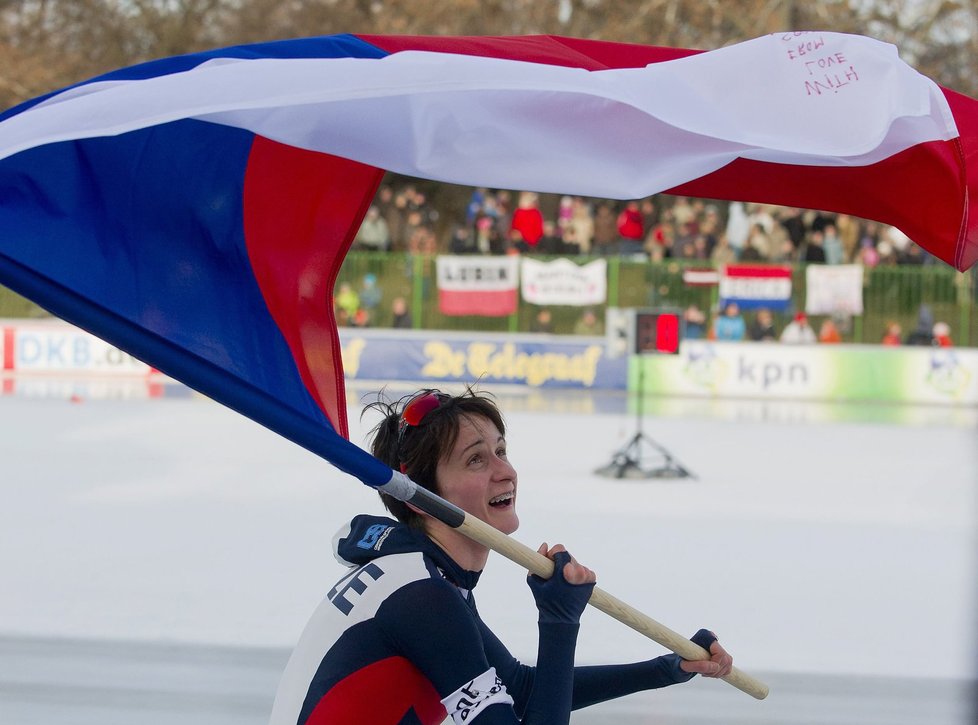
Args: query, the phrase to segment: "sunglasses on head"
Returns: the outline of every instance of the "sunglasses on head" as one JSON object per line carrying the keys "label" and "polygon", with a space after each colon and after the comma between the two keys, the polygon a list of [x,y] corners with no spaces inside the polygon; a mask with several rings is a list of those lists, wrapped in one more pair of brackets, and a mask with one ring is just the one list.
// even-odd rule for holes
{"label": "sunglasses on head", "polygon": [[436,391],[430,391],[414,398],[405,405],[401,413],[398,424],[398,445],[399,447],[408,427],[419,427],[429,413],[438,408],[451,399],[450,395]]}

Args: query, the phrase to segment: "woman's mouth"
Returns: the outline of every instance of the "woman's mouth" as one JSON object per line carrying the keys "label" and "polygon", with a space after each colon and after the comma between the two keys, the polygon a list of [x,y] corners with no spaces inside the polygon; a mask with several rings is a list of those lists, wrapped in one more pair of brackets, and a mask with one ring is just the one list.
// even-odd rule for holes
{"label": "woman's mouth", "polygon": [[489,506],[495,508],[505,508],[512,505],[514,498],[514,492],[508,492],[494,497],[489,500]]}

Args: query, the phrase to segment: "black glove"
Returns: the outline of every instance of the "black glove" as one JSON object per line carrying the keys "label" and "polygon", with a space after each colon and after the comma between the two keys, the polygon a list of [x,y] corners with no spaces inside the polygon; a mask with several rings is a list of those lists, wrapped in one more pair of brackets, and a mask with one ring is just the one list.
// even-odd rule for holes
{"label": "black glove", "polygon": [[563,576],[563,567],[572,560],[570,554],[562,551],[554,555],[554,572],[551,578],[544,579],[532,574],[528,576],[527,581],[536,602],[539,615],[539,624],[578,624],[594,587],[594,583],[576,585],[568,583]]}
{"label": "black glove", "polygon": [[718,639],[712,631],[705,629],[700,629],[689,639],[696,644],[702,647],[709,653],[712,643]]}

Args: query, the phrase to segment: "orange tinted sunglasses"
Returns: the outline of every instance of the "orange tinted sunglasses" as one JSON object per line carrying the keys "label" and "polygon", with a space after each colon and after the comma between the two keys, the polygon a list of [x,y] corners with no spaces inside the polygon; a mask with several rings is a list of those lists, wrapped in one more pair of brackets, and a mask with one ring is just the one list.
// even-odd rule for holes
{"label": "orange tinted sunglasses", "polygon": [[407,427],[417,427],[421,425],[427,415],[451,399],[450,395],[437,391],[429,391],[418,396],[407,403],[402,410],[398,424],[398,446],[402,441]]}

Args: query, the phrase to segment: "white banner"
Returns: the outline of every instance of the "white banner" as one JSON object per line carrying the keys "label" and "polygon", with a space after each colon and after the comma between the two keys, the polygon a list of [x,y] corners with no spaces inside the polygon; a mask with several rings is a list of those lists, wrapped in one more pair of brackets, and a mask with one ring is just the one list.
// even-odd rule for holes
{"label": "white banner", "polygon": [[4,349],[3,370],[18,373],[86,373],[111,376],[120,375],[148,375],[153,371],[149,366],[97,337],[75,327],[57,322],[49,324],[13,321],[10,326],[3,326]]}
{"label": "white banner", "polygon": [[446,315],[505,316],[516,313],[518,305],[517,295],[519,272],[519,259],[515,256],[439,256],[436,261],[439,310]]}
{"label": "white banner", "polygon": [[582,306],[603,304],[607,298],[607,264],[605,259],[595,260],[584,265],[578,265],[568,259],[559,259],[547,262],[524,258],[521,265],[521,289],[523,299],[529,303],[541,305],[559,305]]}
{"label": "white banner", "polygon": [[806,312],[813,315],[824,314],[842,314],[861,315],[863,311],[863,269],[861,265],[809,265],[806,270]]}
{"label": "white banner", "polygon": [[438,289],[445,291],[495,291],[514,290],[518,285],[518,258],[514,256],[449,256],[441,255],[436,260]]}

